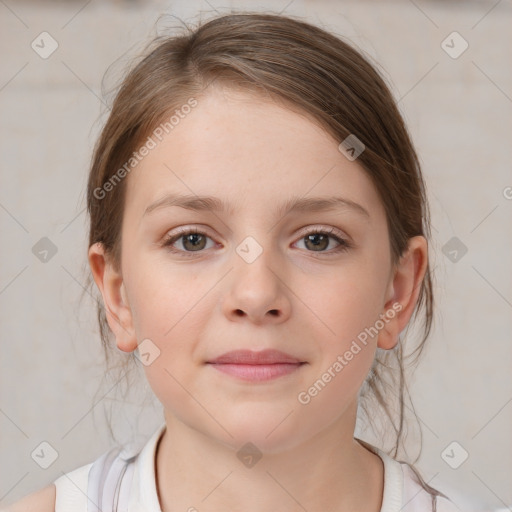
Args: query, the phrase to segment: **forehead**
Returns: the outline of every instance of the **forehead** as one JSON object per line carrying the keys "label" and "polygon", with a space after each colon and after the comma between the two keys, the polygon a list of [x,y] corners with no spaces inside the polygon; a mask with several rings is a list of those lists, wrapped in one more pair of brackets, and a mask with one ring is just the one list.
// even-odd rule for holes
{"label": "forehead", "polygon": [[197,105],[180,116],[177,124],[160,138],[153,136],[154,146],[128,176],[125,216],[129,215],[132,219],[141,218],[149,205],[167,193],[213,196],[233,206],[232,215],[242,209],[251,209],[253,213],[267,211],[270,204],[277,205],[286,202],[291,197],[302,196],[341,195],[365,205],[368,210],[374,209],[374,214],[384,214],[378,195],[370,179],[357,161],[349,161],[338,149],[338,142],[307,114],[252,92],[215,87],[196,99]]}

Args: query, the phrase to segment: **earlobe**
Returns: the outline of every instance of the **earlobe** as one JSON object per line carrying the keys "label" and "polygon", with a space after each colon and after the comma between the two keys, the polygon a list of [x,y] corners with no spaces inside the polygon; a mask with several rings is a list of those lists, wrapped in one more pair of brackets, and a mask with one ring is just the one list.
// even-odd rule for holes
{"label": "earlobe", "polygon": [[428,257],[427,240],[422,236],[416,236],[409,239],[408,247],[397,264],[388,289],[388,294],[384,312],[388,321],[379,333],[377,347],[387,350],[394,348],[398,342],[400,333],[404,330],[414,311],[420,292],[427,265]]}
{"label": "earlobe", "polygon": [[117,347],[121,350],[127,352],[131,352],[137,348],[137,343],[134,331],[132,313],[129,306],[124,282],[122,276],[119,271],[115,269],[113,263],[109,260],[101,243],[95,243],[89,249],[88,258],[94,280],[101,293],[105,307],[107,320],[110,328],[115,335]]}

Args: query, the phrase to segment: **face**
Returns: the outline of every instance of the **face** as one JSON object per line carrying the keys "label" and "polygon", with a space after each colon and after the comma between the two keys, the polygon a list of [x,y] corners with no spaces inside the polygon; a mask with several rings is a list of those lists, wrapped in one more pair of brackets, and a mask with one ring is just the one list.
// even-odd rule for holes
{"label": "face", "polygon": [[[338,142],[305,116],[256,95],[217,88],[198,98],[198,104],[128,175],[122,231],[122,263],[120,275],[107,265],[103,280],[94,275],[123,328],[108,316],[120,350],[132,351],[144,340],[149,363],[143,367],[152,389],[165,408],[165,416],[230,446],[239,447],[250,440],[263,451],[286,450],[315,436],[329,427],[354,427],[354,409],[361,386],[371,366],[377,345],[391,349],[393,335],[397,335],[407,319],[395,312],[379,322],[408,286],[396,286],[390,255],[389,235],[383,205],[372,183],[358,162],[348,160],[338,149]],[[268,349],[283,351],[303,364],[278,364],[257,370],[254,366],[210,364],[215,358],[234,350],[262,351]],[[195,205],[171,205],[170,196],[195,200]],[[217,204],[197,200],[205,195],[226,206],[217,210]],[[343,198],[326,205],[311,199]],[[376,336],[367,335],[370,328],[383,325]],[[297,199],[299,207],[289,209]]]}

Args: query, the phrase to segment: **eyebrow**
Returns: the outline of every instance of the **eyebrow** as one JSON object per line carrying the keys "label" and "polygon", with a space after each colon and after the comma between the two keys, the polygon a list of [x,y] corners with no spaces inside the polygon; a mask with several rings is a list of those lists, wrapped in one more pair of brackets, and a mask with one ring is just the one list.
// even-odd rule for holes
{"label": "eyebrow", "polygon": [[[355,202],[345,198],[332,196],[333,197],[293,197],[287,201],[276,210],[277,216],[283,216],[293,212],[310,212],[327,211],[339,208],[347,208],[368,218],[370,218],[368,211],[362,206]],[[143,215],[143,217],[158,209],[172,207],[179,207],[195,211],[204,211],[225,212],[230,211],[229,205],[218,198],[208,196],[168,194],[148,206]]]}

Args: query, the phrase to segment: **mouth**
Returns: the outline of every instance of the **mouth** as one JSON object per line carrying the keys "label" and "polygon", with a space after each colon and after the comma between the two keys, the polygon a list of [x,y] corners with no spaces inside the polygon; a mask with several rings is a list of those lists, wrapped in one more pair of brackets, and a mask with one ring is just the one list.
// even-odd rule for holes
{"label": "mouth", "polygon": [[265,350],[260,352],[256,352],[248,350],[236,350],[224,354],[212,360],[206,362],[217,370],[224,373],[243,380],[257,382],[266,381],[292,374],[302,367],[306,362],[283,352],[275,350]]}

